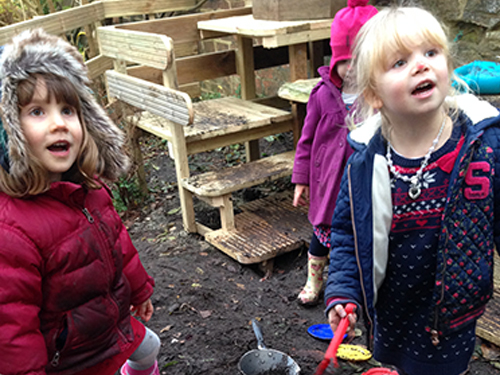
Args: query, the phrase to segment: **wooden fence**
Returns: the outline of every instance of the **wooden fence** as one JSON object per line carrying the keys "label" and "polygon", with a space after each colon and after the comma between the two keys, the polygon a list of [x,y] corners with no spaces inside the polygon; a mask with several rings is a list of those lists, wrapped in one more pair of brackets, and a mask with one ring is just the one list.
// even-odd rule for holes
{"label": "wooden fence", "polygon": [[29,20],[0,28],[0,46],[8,43],[13,36],[26,29],[42,28],[51,34],[57,35],[61,35],[79,28],[85,28],[90,51],[92,51],[92,58],[86,61],[89,72],[90,79],[94,79],[102,74],[107,70],[113,68],[113,63],[111,59],[99,55],[97,43],[93,36],[96,27],[101,26],[103,21],[108,18],[121,17],[146,14],[151,14],[163,12],[172,12],[191,9],[197,5],[197,0],[102,0],[39,17]]}

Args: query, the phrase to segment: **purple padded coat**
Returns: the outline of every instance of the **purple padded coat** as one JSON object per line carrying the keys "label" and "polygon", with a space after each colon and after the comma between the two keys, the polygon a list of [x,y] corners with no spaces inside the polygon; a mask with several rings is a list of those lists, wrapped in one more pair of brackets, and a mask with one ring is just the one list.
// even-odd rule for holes
{"label": "purple padded coat", "polygon": [[310,189],[309,221],[315,226],[323,225],[330,226],[340,185],[340,183],[347,160],[353,151],[347,142],[348,126],[344,123],[347,112],[340,91],[331,81],[329,77],[329,66],[324,66],[317,69],[322,79],[312,90],[307,106],[307,113],[299,142],[297,146],[291,183],[308,185]]}

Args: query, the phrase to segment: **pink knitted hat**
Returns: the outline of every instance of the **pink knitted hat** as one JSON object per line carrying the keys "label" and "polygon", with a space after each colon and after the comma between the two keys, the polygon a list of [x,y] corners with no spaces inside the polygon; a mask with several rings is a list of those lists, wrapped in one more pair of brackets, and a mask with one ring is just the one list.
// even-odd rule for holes
{"label": "pink knitted hat", "polygon": [[369,0],[348,0],[347,3],[348,6],[338,11],[335,16],[331,26],[331,35],[330,44],[332,51],[332,56],[330,64],[330,79],[339,89],[342,85],[342,80],[338,75],[336,69],[334,69],[336,63],[343,60],[351,59],[352,54],[351,49],[357,34],[361,27],[373,16],[378,12],[376,8],[368,4]]}

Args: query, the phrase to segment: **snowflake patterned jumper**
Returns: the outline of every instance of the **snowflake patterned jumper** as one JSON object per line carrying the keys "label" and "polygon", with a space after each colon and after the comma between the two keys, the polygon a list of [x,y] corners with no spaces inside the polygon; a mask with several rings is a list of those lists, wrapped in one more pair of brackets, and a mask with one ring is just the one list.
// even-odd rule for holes
{"label": "snowflake patterned jumper", "polygon": [[[445,205],[451,170],[464,140],[462,136],[460,127],[456,127],[452,135],[445,145],[432,154],[429,165],[424,169],[422,194],[414,201],[408,195],[409,184],[399,179],[392,179],[393,225],[390,234],[390,247],[386,278],[380,290],[379,301],[375,307],[377,312],[377,323],[375,327],[375,357],[380,361],[393,364],[409,373],[424,373],[428,375],[440,375],[444,373],[453,373],[458,374],[466,370],[475,344],[475,325],[470,325],[448,336],[437,346],[433,345],[425,328],[432,304],[432,294],[436,276],[436,252],[441,225],[441,217]],[[420,166],[422,159],[407,159],[392,151],[392,157],[397,170],[404,175],[414,175]]]}

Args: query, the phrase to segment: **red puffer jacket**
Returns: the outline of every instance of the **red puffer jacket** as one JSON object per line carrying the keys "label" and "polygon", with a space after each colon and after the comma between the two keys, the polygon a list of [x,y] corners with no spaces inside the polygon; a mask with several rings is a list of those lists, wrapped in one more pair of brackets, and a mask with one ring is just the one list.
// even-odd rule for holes
{"label": "red puffer jacket", "polygon": [[87,191],[79,185],[66,182],[55,182],[47,193],[25,199],[14,199],[0,192],[0,358],[0,373],[4,375],[37,374],[55,373],[61,375],[74,374],[138,345],[130,321],[130,305],[137,305],[147,300],[152,294],[154,282],[144,269],[127,232],[113,206],[109,193],[105,188]]}

